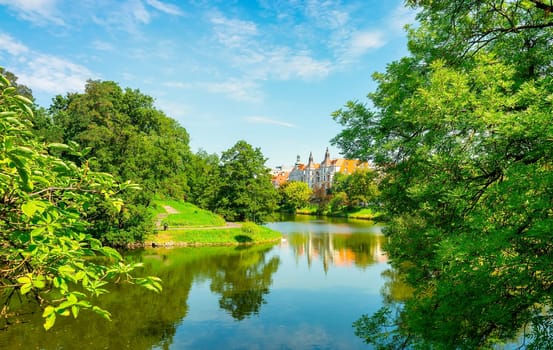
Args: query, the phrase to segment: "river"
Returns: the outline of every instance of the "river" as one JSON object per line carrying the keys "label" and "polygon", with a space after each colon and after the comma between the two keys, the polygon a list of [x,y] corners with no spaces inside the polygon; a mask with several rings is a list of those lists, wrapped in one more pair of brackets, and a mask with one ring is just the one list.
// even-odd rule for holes
{"label": "river", "polygon": [[50,331],[43,331],[40,311],[30,314],[0,333],[0,349],[220,349],[370,349],[354,333],[352,323],[364,313],[371,314],[382,305],[381,289],[387,287],[382,274],[389,267],[381,248],[384,238],[380,232],[380,227],[364,221],[318,220],[307,217],[299,217],[292,221],[273,222],[266,225],[284,234],[282,242],[270,245],[246,247],[157,248],[131,251],[126,258],[144,262],[144,275],[157,275],[163,279],[164,293],[157,294],[136,286],[119,285],[103,297],[101,305],[112,312],[112,321],[108,322],[93,313],[83,311],[76,320],[61,317]]}

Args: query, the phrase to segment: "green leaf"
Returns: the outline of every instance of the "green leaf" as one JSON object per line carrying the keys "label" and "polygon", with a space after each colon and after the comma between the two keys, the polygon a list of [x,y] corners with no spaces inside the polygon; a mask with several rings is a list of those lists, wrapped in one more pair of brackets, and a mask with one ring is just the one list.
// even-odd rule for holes
{"label": "green leaf", "polygon": [[17,116],[17,112],[11,111],[4,111],[0,112],[0,118],[8,117],[12,117]]}
{"label": "green leaf", "polygon": [[100,252],[104,255],[108,257],[113,258],[117,260],[121,260],[122,258],[119,252],[113,248],[104,246],[100,250]]}
{"label": "green leaf", "polygon": [[27,284],[32,282],[32,276],[31,274],[27,274],[27,275],[17,278],[17,282],[23,284]]}
{"label": "green leaf", "polygon": [[40,289],[41,289],[45,288],[46,284],[45,277],[43,276],[38,276],[34,279],[33,280],[32,285],[37,288]]}
{"label": "green leaf", "polygon": [[54,326],[56,319],[56,313],[52,313],[45,317],[45,321],[43,325],[46,331],[50,329]]}
{"label": "green leaf", "polygon": [[24,295],[29,292],[32,288],[32,284],[31,283],[27,283],[20,286],[20,292],[23,296]]}
{"label": "green leaf", "polygon": [[42,317],[46,317],[54,313],[55,312],[55,308],[52,306],[48,306],[44,309]]}
{"label": "green leaf", "polygon": [[62,143],[50,143],[49,145],[48,143],[48,148],[51,149],[59,151],[67,151],[72,149],[67,145]]}
{"label": "green leaf", "polygon": [[9,81],[6,77],[3,76],[5,75],[0,74],[0,82],[2,85],[2,87],[7,87],[11,86],[11,85]]}
{"label": "green leaf", "polygon": [[20,95],[15,95],[17,96],[14,96],[15,99],[27,105],[32,105],[33,103],[32,101],[25,97]]}
{"label": "green leaf", "polygon": [[16,88],[12,86],[5,88],[3,92],[1,93],[5,96],[7,96],[12,95],[16,93]]}
{"label": "green leaf", "polygon": [[80,308],[76,305],[73,305],[71,308],[72,313],[75,319],[76,317],[77,319],[79,312]]}
{"label": "green leaf", "polygon": [[93,311],[98,314],[102,317],[108,320],[111,320],[111,315],[108,311],[101,308],[97,306],[93,306],[92,311]]}
{"label": "green leaf", "polygon": [[46,205],[44,202],[32,200],[25,203],[21,206],[23,213],[29,217],[31,217],[37,212],[42,213],[46,209]]}

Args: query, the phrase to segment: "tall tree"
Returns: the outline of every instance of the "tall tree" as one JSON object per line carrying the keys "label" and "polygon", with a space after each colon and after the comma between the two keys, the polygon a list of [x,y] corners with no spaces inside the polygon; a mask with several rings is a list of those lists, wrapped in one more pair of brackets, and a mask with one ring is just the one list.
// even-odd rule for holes
{"label": "tall tree", "polygon": [[[92,170],[110,172],[120,181],[131,181],[140,184],[143,189],[140,193],[126,195],[127,204],[123,212],[115,213],[109,210],[105,203],[98,203],[90,209],[91,215],[98,224],[93,228],[96,236],[113,244],[125,244],[129,242],[142,240],[144,233],[151,229],[151,219],[146,208],[154,195],[168,196],[174,198],[183,199],[189,190],[186,178],[186,168],[191,156],[188,143],[189,139],[188,133],[174,120],[155,108],[153,98],[133,89],[122,89],[117,83],[109,81],[88,81],[84,93],[71,93],[64,96],[56,96],[50,108],[51,120],[48,130],[58,130],[60,137],[58,141],[67,143],[76,142],[90,150],[90,166]],[[64,154],[61,155],[77,162],[81,161]]]}
{"label": "tall tree", "polygon": [[219,174],[219,156],[215,154],[209,154],[203,150],[201,150],[192,156],[187,170],[187,179],[190,190],[187,200],[202,208],[206,209],[214,207],[215,197],[219,189],[220,183],[221,182]]}
{"label": "tall tree", "polygon": [[242,140],[221,154],[219,175],[221,183],[213,208],[215,212],[232,221],[242,221],[247,220],[257,222],[261,222],[276,208],[277,194],[271,182],[270,170],[265,166],[266,160],[259,148],[254,148],[246,142]]}
{"label": "tall tree", "polygon": [[526,341],[530,348],[550,348],[553,342],[549,334],[553,315],[550,311],[550,288],[553,278],[546,267],[552,264],[553,247],[549,238],[553,215],[551,211],[553,180],[552,172],[553,128],[551,122],[553,87],[551,76],[553,53],[550,49],[553,30],[550,13],[553,8],[549,1],[495,1],[408,1],[420,8],[418,18],[420,25],[409,32],[410,56],[388,65],[386,72],[373,75],[379,88],[369,95],[375,109],[358,102],[351,102],[332,116],[345,128],[333,141],[350,157],[371,158],[385,172],[381,184],[382,200],[392,219],[386,233],[389,238],[387,249],[394,267],[406,275],[406,279],[415,289],[414,295],[400,307],[393,336],[382,337],[383,324],[392,314],[386,309],[357,323],[358,334],[367,341],[377,343],[384,348],[402,348],[412,346],[431,348],[480,348],[511,339],[524,327],[530,328]]}

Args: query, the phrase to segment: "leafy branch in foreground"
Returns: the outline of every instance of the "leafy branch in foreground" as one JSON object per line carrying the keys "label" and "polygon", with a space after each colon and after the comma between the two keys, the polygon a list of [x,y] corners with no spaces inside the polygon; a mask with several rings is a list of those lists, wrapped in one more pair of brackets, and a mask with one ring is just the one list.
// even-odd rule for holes
{"label": "leafy branch in foreground", "polygon": [[[438,349],[489,349],[508,342],[522,342],[525,348],[551,348],[553,316],[551,309],[553,246],[550,233],[553,226],[553,142],[553,85],[551,1],[503,0],[410,0],[406,3],[418,7],[417,26],[410,29],[408,44],[410,55],[388,65],[385,72],[374,74],[378,87],[369,97],[372,106],[358,102],[349,102],[332,117],[345,128],[333,140],[347,157],[370,158],[381,171],[380,200],[388,216],[386,249],[392,266],[414,290],[412,297],[404,300],[399,315],[388,314],[398,326],[395,331],[412,342],[409,348]],[[386,329],[377,327],[383,319],[379,313],[372,318],[364,318],[356,326],[383,334],[382,339],[368,331],[363,338],[376,344],[389,336]]]}
{"label": "leafy branch in foreground", "polygon": [[[116,183],[110,174],[90,171],[85,160],[80,166],[52,155],[47,146],[39,143],[31,131],[33,116],[32,103],[28,98],[18,95],[16,90],[4,76],[0,74],[0,302],[3,306],[0,314],[6,323],[17,311],[15,307],[23,301],[35,303],[44,309],[44,328],[50,329],[58,316],[78,316],[81,310],[90,310],[109,320],[110,313],[91,303],[91,297],[100,296],[107,291],[106,287],[110,282],[127,281],[160,293],[162,287],[157,277],[134,278],[130,273],[141,264],[127,264],[115,249],[104,246],[87,232],[92,226],[87,219],[87,211],[100,200],[113,206],[114,210],[122,210],[124,204],[117,196],[123,191],[137,188],[133,183]],[[87,150],[79,150],[77,143],[66,145],[54,144],[51,148],[61,148],[77,157],[83,157]]]}

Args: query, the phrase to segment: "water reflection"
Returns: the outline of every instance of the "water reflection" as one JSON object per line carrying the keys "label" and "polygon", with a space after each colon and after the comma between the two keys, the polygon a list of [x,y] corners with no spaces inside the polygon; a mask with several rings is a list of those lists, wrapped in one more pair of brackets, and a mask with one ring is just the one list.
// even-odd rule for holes
{"label": "water reflection", "polygon": [[220,247],[166,249],[152,249],[131,252],[127,258],[145,263],[144,274],[162,277],[164,290],[160,295],[144,289],[124,284],[118,285],[102,298],[100,305],[113,313],[112,321],[108,322],[94,314],[82,312],[77,320],[60,317],[55,327],[47,332],[43,329],[40,310],[21,319],[19,324],[12,325],[0,334],[0,348],[19,349],[65,349],[69,348],[90,349],[135,349],[170,348],[177,326],[186,317],[188,309],[187,300],[193,282],[197,280],[212,280],[211,290],[220,296],[219,305],[234,317],[239,320],[259,312],[279,264],[279,257],[264,259],[271,246],[259,246],[243,249]]}
{"label": "water reflection", "polygon": [[385,237],[381,234],[381,227],[376,225],[368,225],[367,221],[356,220],[334,219],[330,221],[322,220],[308,220],[304,217],[299,216],[303,221],[271,223],[267,226],[277,229],[285,234],[286,239],[282,245],[289,244],[297,259],[306,258],[310,267],[315,259],[322,261],[325,272],[332,266],[348,266],[353,265],[363,268],[375,263],[387,263],[387,257],[382,248]]}
{"label": "water reflection", "polygon": [[113,322],[107,322],[94,314],[82,312],[77,320],[60,318],[54,328],[47,332],[42,327],[41,313],[37,311],[20,319],[20,323],[0,332],[0,349],[15,349],[179,349],[183,348],[270,349],[364,349],[365,345],[353,333],[351,323],[359,317],[359,310],[376,311],[381,305],[380,289],[384,286],[380,274],[388,267],[381,249],[384,238],[379,232],[379,228],[365,222],[307,221],[281,222],[268,225],[284,233],[285,240],[277,245],[255,246],[242,248],[224,247],[178,248],[173,249],[161,248],[133,251],[126,258],[144,263],[143,275],[156,275],[162,278],[164,290],[160,295],[135,286],[119,285],[102,298],[101,306],[112,312]]}

